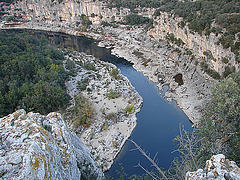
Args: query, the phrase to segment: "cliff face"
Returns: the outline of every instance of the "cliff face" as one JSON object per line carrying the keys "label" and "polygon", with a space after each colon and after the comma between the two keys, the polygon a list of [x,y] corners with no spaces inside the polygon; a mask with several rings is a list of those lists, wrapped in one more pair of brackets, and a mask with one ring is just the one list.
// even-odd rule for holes
{"label": "cliff face", "polygon": [[204,170],[202,169],[200,169],[194,172],[188,172],[185,179],[188,180],[205,180],[209,179],[216,180],[235,180],[240,179],[240,169],[236,164],[234,161],[230,161],[227,159],[224,158],[226,157],[222,154],[217,154],[219,155],[212,156],[211,159],[206,162],[206,166]]}
{"label": "cliff face", "polygon": [[26,114],[25,110],[20,110],[0,119],[0,178],[7,179],[75,179],[86,178],[103,179],[103,173],[97,167],[90,155],[87,149],[78,137],[69,131],[59,113],[51,113],[46,116],[41,115],[37,113],[30,113]]}
{"label": "cliff face", "polygon": [[[116,21],[121,21],[124,17],[130,13],[130,9],[124,8],[108,8],[105,3],[100,1],[82,0],[63,1],[59,3],[59,1],[46,0],[42,1],[38,0],[23,0],[16,3],[11,7],[10,14],[20,15],[26,20],[41,24],[42,23],[48,26],[56,26],[54,27],[67,26],[73,28],[78,28],[78,25],[81,20],[81,15],[83,14],[87,15],[94,25],[99,25],[103,21],[111,22]],[[238,70],[239,66],[235,59],[235,55],[228,49],[224,49],[221,45],[217,45],[218,38],[213,33],[207,36],[191,32],[187,26],[183,27],[183,28],[178,25],[183,19],[175,17],[167,13],[161,12],[160,16],[154,18],[154,28],[147,33],[151,34],[156,40],[165,39],[167,33],[173,33],[176,38],[179,38],[186,44],[182,47],[192,50],[193,54],[201,57],[201,56],[205,57],[203,52],[210,52],[213,58],[207,60],[211,67],[213,69],[222,74],[228,64],[234,67]],[[139,8],[135,11],[144,16],[153,17],[154,9],[147,8],[139,9]],[[229,58],[229,63],[225,65],[222,61],[222,58]]]}
{"label": "cliff face", "polygon": [[130,10],[128,9],[121,9],[113,8],[109,9],[101,2],[97,1],[93,2],[93,1],[82,0],[62,1],[60,4],[59,1],[45,0],[44,1],[38,0],[23,0],[18,2],[12,6],[12,10],[16,9],[25,12],[21,15],[28,20],[40,22],[44,21],[45,23],[53,25],[65,25],[67,24],[72,26],[79,22],[82,14],[84,14],[89,17],[93,24],[100,24],[102,20],[110,22],[115,20],[120,22],[125,15],[129,14]]}
{"label": "cliff face", "polygon": [[195,55],[201,56],[205,57],[204,52],[211,52],[213,58],[208,60],[208,62],[211,66],[214,69],[221,74],[223,73],[227,64],[225,64],[221,61],[224,57],[229,59],[229,63],[230,65],[235,67],[237,71],[239,68],[239,64],[235,62],[235,57],[234,53],[232,53],[230,49],[224,49],[221,45],[217,45],[218,38],[215,34],[211,33],[209,36],[201,35],[200,34],[191,32],[187,26],[183,27],[183,28],[179,26],[179,24],[182,20],[182,18],[177,18],[170,15],[166,13],[161,12],[160,16],[156,17],[154,27],[150,32],[150,34],[154,36],[157,39],[165,39],[167,33],[173,33],[173,34],[177,39],[179,38],[186,44],[182,47],[186,48],[191,49]]}

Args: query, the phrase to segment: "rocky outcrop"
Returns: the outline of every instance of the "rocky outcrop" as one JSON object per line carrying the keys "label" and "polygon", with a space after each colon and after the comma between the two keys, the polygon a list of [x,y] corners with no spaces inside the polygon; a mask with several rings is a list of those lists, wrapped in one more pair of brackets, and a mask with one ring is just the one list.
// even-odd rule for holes
{"label": "rocky outcrop", "polygon": [[234,161],[230,161],[227,159],[224,158],[226,157],[222,154],[218,154],[211,157],[211,159],[206,162],[206,166],[204,170],[202,169],[200,169],[194,172],[187,172],[185,180],[205,180],[209,179],[216,180],[236,180],[240,179],[240,169],[236,164]]}
{"label": "rocky outcrop", "polygon": [[83,178],[88,179],[92,178],[95,179],[103,179],[103,174],[101,171],[96,165],[87,149],[78,137],[69,131],[60,114],[55,112],[51,113],[46,116],[31,112],[27,114],[24,110],[19,110],[11,114],[0,119],[0,179],[79,179]]}

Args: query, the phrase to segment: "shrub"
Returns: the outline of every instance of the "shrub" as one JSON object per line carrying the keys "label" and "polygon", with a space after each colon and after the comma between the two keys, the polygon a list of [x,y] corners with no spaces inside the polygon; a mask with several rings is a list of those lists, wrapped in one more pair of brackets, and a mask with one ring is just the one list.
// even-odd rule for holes
{"label": "shrub", "polygon": [[86,127],[90,126],[92,122],[92,118],[94,114],[94,110],[91,103],[85,98],[81,95],[77,95],[79,96],[75,96],[75,106],[71,108],[72,115],[73,125],[76,130],[79,126],[83,126]]}
{"label": "shrub", "polygon": [[119,73],[119,69],[117,68],[115,68],[111,70],[110,74],[114,79],[118,80],[120,78]]}
{"label": "shrub", "polygon": [[144,17],[140,15],[134,14],[130,14],[126,16],[125,16],[124,20],[125,24],[132,25],[148,24],[150,21],[151,20],[147,17]]}
{"label": "shrub", "polygon": [[128,105],[125,109],[126,114],[131,114],[134,110],[134,105]]}
{"label": "shrub", "polygon": [[83,68],[85,68],[87,70],[91,70],[96,71],[96,69],[93,63],[92,63],[87,62],[83,64]]}
{"label": "shrub", "polygon": [[239,164],[240,162],[240,118],[239,114],[240,104],[240,96],[239,92],[240,86],[240,72],[232,74],[225,79],[218,83],[213,86],[212,90],[212,94],[211,99],[207,106],[205,107],[206,113],[204,117],[200,123],[200,134],[203,139],[202,142],[202,150],[210,154],[216,154],[221,153],[225,154],[227,158],[230,158],[235,161]]}
{"label": "shrub", "polygon": [[108,96],[108,99],[114,99],[120,97],[120,93],[119,93],[115,90],[111,89],[106,95],[107,98]]}

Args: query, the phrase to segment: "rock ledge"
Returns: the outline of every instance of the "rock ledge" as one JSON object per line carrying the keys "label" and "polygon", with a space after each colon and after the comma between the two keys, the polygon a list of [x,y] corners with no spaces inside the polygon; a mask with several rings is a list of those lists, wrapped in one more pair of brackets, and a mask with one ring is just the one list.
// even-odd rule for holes
{"label": "rock ledge", "polygon": [[104,177],[103,173],[96,165],[87,149],[78,137],[70,132],[61,117],[61,114],[53,112],[45,116],[31,112],[27,114],[24,110],[19,110],[11,114],[0,119],[0,179],[79,179],[84,178],[103,179]]}
{"label": "rock ledge", "polygon": [[185,180],[204,180],[208,179],[221,180],[236,180],[240,179],[240,169],[236,164],[234,161],[230,161],[227,159],[224,158],[226,157],[222,154],[218,154],[211,157],[211,159],[206,162],[206,167],[203,171],[203,169],[198,169],[197,171],[193,172],[187,172]]}

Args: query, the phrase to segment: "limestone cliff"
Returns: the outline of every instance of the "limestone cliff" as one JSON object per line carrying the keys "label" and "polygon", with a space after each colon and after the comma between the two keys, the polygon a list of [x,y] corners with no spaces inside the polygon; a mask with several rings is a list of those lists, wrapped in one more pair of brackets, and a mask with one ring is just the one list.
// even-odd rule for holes
{"label": "limestone cliff", "polygon": [[91,178],[96,179],[103,179],[103,174],[96,165],[87,149],[78,137],[70,132],[61,117],[61,114],[53,112],[45,116],[31,112],[27,114],[24,110],[19,110],[11,114],[0,119],[0,179],[79,179],[83,178],[87,179]]}
{"label": "limestone cliff", "polygon": [[204,170],[202,169],[200,169],[194,172],[188,172],[185,179],[188,180],[205,180],[209,179],[216,180],[236,180],[240,179],[240,169],[236,164],[234,161],[230,161],[227,159],[224,158],[226,157],[222,154],[217,154],[219,155],[212,156],[211,159],[206,162],[206,166]]}
{"label": "limestone cliff", "polygon": [[[208,63],[212,66],[210,67],[214,69],[221,74],[222,74],[225,69],[226,66],[230,64],[230,65],[235,67],[238,71],[240,65],[236,62],[235,58],[235,54],[229,49],[231,48],[225,49],[222,46],[217,44],[218,39],[221,35],[216,36],[213,32],[209,36],[203,35],[190,31],[187,25],[183,27],[183,28],[179,26],[179,23],[183,20],[182,18],[174,17],[174,15],[171,15],[167,13],[161,12],[161,15],[155,18],[154,28],[149,31],[149,32],[154,38],[159,39],[165,39],[166,35],[172,33],[177,39],[180,38],[185,44],[183,45],[183,49],[186,48],[190,49],[193,53],[193,54],[198,56],[201,57],[205,57],[204,53],[207,52],[211,53],[211,54],[213,58],[212,59],[208,59]],[[229,64],[225,64],[222,62],[222,58],[228,58],[229,60]]]}
{"label": "limestone cliff", "polygon": [[45,1],[39,0],[25,0],[21,1],[18,1],[10,7],[11,14],[17,14],[15,15],[21,14],[21,17],[26,20],[38,22],[43,22],[49,25],[65,25],[67,24],[71,26],[75,26],[80,20],[81,15],[84,14],[89,17],[93,24],[100,24],[102,20],[110,22],[115,20],[120,22],[125,15],[129,14],[130,10],[121,8],[121,9],[114,8],[108,9],[104,3],[100,1],[82,0],[74,0],[68,1],[64,0],[61,2],[57,0],[43,0]]}
{"label": "limestone cliff", "polygon": [[[9,8],[5,8],[6,10],[2,13],[5,20],[9,20],[8,12],[13,17],[9,18],[14,21],[21,20],[24,22],[29,21],[39,24],[43,24],[46,26],[62,27],[62,26],[79,29],[80,28],[79,24],[81,21],[81,15],[83,14],[87,15],[94,25],[98,25],[103,21],[112,22],[116,21],[117,22],[123,20],[124,16],[130,14],[130,9],[124,8],[108,8],[104,1],[82,0],[61,1],[53,0],[46,0],[42,1],[38,0],[23,0],[17,2]],[[153,16],[155,9],[153,8],[137,8],[135,11],[144,16],[153,17],[154,19],[154,28],[147,33],[153,36],[156,40],[165,39],[167,33],[172,33],[176,38],[180,38],[185,44],[182,49],[190,49],[194,55],[201,57],[206,57],[203,52],[209,52],[213,58],[206,61],[211,67],[213,69],[222,74],[228,64],[238,70],[240,65],[235,60],[235,56],[230,49],[225,49],[220,45],[217,44],[218,39],[221,35],[216,36],[216,35],[212,33],[208,36],[198,34],[190,31],[186,24],[183,28],[178,25],[183,19],[167,13],[161,12],[161,15],[156,17]],[[222,58],[228,58],[229,62],[226,64],[222,63]]]}

